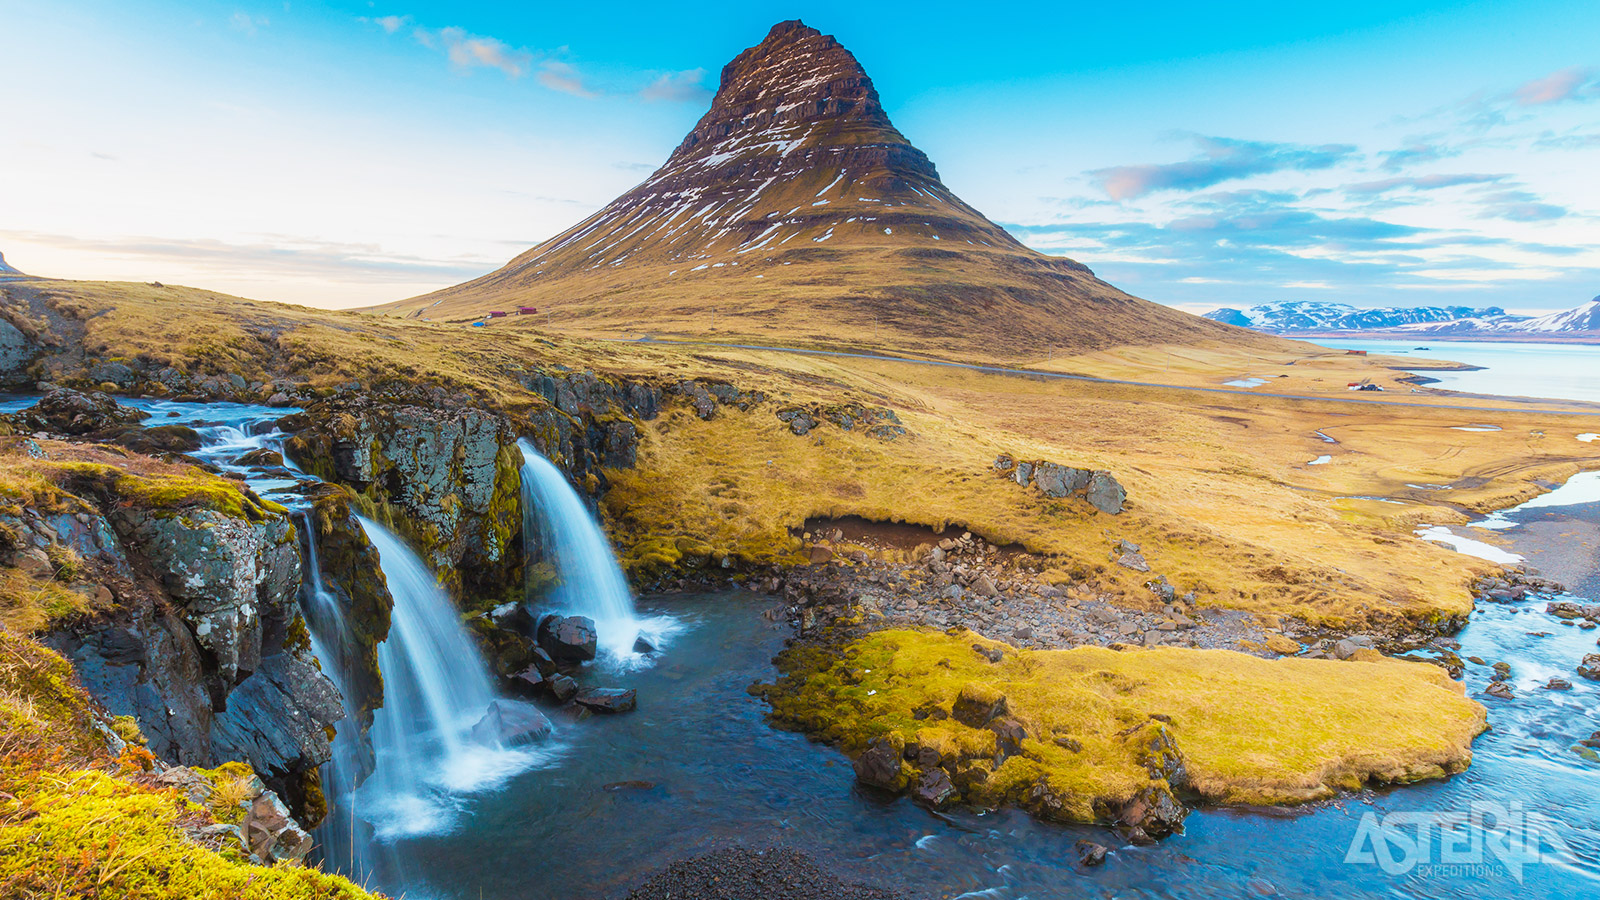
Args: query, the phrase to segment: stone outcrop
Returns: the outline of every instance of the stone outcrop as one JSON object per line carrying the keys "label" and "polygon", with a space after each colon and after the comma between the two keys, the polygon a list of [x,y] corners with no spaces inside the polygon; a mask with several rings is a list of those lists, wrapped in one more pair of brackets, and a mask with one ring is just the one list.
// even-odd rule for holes
{"label": "stone outcrop", "polygon": [[330,758],[329,729],[343,717],[339,695],[311,657],[295,600],[301,576],[293,526],[285,514],[257,506],[246,516],[203,507],[161,508],[140,506],[82,488],[58,502],[63,510],[46,516],[33,509],[0,516],[0,524],[17,538],[0,563],[23,564],[42,548],[70,548],[86,590],[98,592],[92,613],[60,623],[42,639],[71,661],[84,687],[113,714],[135,716],[157,757],[184,765],[208,765],[243,758],[281,794],[299,799],[313,793],[316,767]]}
{"label": "stone outcrop", "polygon": [[1123,512],[1127,497],[1126,491],[1110,472],[1071,467],[1048,461],[1019,461],[1009,454],[1002,454],[994,463],[993,470],[1024,487],[1031,486],[1047,497],[1057,499],[1080,496],[1098,511],[1113,515]]}
{"label": "stone outcrop", "polygon": [[100,392],[82,393],[69,389],[58,388],[49,392],[32,407],[11,417],[15,427],[21,430],[75,436],[107,431],[122,426],[135,424],[148,417],[146,413],[120,405],[113,397]]}
{"label": "stone outcrop", "polygon": [[639,382],[619,382],[557,368],[551,371],[527,371],[520,376],[524,386],[544,398],[548,404],[517,414],[465,406],[381,402],[344,395],[311,404],[304,412],[286,417],[280,425],[295,435],[286,445],[287,454],[305,469],[391,507],[406,522],[409,537],[453,591],[500,598],[522,581],[524,544],[538,552],[536,534],[523,541],[518,438],[525,438],[593,495],[606,488],[605,470],[632,467],[637,459],[638,421],[656,417],[662,402],[661,389]]}
{"label": "stone outcrop", "polygon": [[283,423],[298,430],[285,449],[305,469],[328,481],[344,484],[394,507],[407,521],[413,542],[439,574],[459,580],[463,571],[503,575],[512,563],[507,557],[512,537],[520,529],[519,478],[520,456],[515,449],[516,434],[507,418],[474,409],[440,409],[411,405],[327,401]]}

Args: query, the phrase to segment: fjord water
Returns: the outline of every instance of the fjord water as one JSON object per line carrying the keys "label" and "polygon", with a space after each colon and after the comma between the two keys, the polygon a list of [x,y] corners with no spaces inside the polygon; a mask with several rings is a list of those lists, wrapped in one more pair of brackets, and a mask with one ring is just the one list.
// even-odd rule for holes
{"label": "fjord water", "polygon": [[1347,339],[1317,339],[1315,343],[1334,349],[1365,350],[1371,353],[1432,360],[1447,360],[1484,368],[1470,371],[1422,371],[1427,377],[1439,380],[1433,387],[1470,393],[1562,399],[1600,402],[1600,346],[1590,345],[1499,342],[1437,341],[1426,337],[1408,341]]}

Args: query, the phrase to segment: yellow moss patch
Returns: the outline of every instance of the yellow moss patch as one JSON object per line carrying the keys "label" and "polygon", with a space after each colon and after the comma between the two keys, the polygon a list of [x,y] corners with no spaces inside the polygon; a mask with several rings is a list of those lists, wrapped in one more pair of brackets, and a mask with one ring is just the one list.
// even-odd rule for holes
{"label": "yellow moss patch", "polygon": [[151,791],[98,771],[43,772],[32,790],[0,805],[0,895],[26,900],[37,898],[72,897],[232,900],[251,897],[261,900],[321,900],[325,898],[364,898],[372,896],[345,879],[303,867],[261,867],[242,862],[189,841],[177,829],[193,820],[184,803],[170,792]]}
{"label": "yellow moss patch", "polygon": [[[268,868],[249,864],[237,853],[218,852],[188,839],[183,827],[210,824],[213,815],[190,804],[175,791],[145,784],[141,771],[149,753],[132,749],[120,760],[109,759],[102,739],[93,731],[94,710],[65,659],[27,638],[0,629],[0,849],[0,898],[27,900],[67,897],[152,900],[357,900],[375,897],[344,879],[307,868],[286,866]],[[249,768],[235,765],[216,769],[219,797]]]}
{"label": "yellow moss patch", "polygon": [[0,568],[0,625],[22,633],[31,634],[45,629],[51,625],[97,609],[93,598],[68,588],[55,579],[32,577],[16,568]]}
{"label": "yellow moss patch", "polygon": [[[1019,755],[1010,756],[991,776],[962,790],[974,802],[1023,802],[1040,778],[1066,803],[1065,818],[1088,821],[1100,817],[1152,783],[1148,748],[1161,730],[1177,745],[1187,763],[1188,786],[1208,801],[1227,804],[1299,803],[1370,784],[1408,782],[1460,772],[1471,760],[1470,743],[1485,727],[1485,710],[1434,666],[1383,659],[1367,662],[1290,659],[1266,660],[1235,652],[1168,649],[1120,652],[1089,647],[1060,651],[1021,651],[974,635],[892,630],[871,634],[847,645],[838,657],[817,649],[790,650],[782,660],[785,679],[770,693],[775,721],[837,742],[853,754],[881,735],[896,734],[908,745],[938,747],[948,770],[980,762],[992,754],[994,733],[947,717],[960,698],[964,707],[1004,697],[1004,709],[1028,731]],[[1004,650],[1002,661],[991,663],[973,647]]]}

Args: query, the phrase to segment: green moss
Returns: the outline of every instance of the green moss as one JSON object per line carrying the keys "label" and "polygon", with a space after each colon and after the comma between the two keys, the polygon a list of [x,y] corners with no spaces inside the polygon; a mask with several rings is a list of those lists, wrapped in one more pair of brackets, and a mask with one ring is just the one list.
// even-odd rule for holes
{"label": "green moss", "polygon": [[[1163,649],[1120,653],[1095,647],[1052,652],[1017,650],[960,630],[945,633],[893,630],[869,634],[837,648],[795,647],[779,657],[781,680],[765,690],[774,722],[834,742],[853,755],[885,735],[930,753],[922,762],[947,769],[965,800],[977,804],[1016,803],[1070,821],[1094,821],[1154,784],[1164,788],[1171,758],[1186,760],[1188,787],[1212,802],[1266,804],[1306,801],[1370,783],[1401,783],[1460,771],[1470,760],[1470,742],[1484,728],[1484,711],[1434,667],[1394,661],[1264,660],[1236,652]],[[1019,727],[1026,737],[999,754],[1003,726],[986,726],[990,716]],[[978,651],[1004,650],[998,663]]]}
{"label": "green moss", "polygon": [[53,543],[44,550],[54,570],[54,576],[58,581],[70,583],[77,579],[82,572],[83,566],[82,560],[72,548],[57,543]]}

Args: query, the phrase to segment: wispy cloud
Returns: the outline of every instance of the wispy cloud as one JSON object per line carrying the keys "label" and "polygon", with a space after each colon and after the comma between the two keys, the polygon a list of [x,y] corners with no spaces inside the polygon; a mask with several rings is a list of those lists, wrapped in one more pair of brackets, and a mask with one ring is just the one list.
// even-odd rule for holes
{"label": "wispy cloud", "polygon": [[1346,185],[1343,189],[1346,194],[1358,196],[1373,196],[1402,190],[1426,191],[1464,185],[1474,185],[1500,182],[1506,179],[1504,175],[1463,173],[1459,174],[1436,174],[1420,176],[1400,176],[1379,180]]}
{"label": "wispy cloud", "polygon": [[374,18],[358,17],[358,21],[366,22],[376,25],[388,34],[394,34],[411,22],[411,16],[388,15]]}
{"label": "wispy cloud", "polygon": [[230,27],[238,31],[251,35],[256,34],[259,28],[269,26],[270,20],[264,16],[254,16],[241,10],[234,12],[229,21]]}
{"label": "wispy cloud", "polygon": [[1379,152],[1380,167],[1389,171],[1399,171],[1409,166],[1432,162],[1456,156],[1461,152],[1459,148],[1446,145],[1439,136],[1411,139],[1402,149]]}
{"label": "wispy cloud", "polygon": [[1563,218],[1570,212],[1564,207],[1544,202],[1539,196],[1526,191],[1509,190],[1492,193],[1484,198],[1482,217],[1495,218],[1518,222],[1537,222]]}
{"label": "wispy cloud", "polygon": [[262,235],[259,243],[244,244],[197,238],[193,239],[146,236],[98,238],[20,231],[0,231],[0,237],[9,243],[32,244],[89,253],[103,257],[144,261],[155,261],[232,276],[251,274],[282,278],[321,278],[407,284],[426,280],[457,280],[482,274],[500,263],[498,259],[434,259],[384,250],[380,245],[318,241],[283,235]]}
{"label": "wispy cloud", "polygon": [[1238,140],[1218,137],[1194,136],[1200,152],[1196,157],[1178,163],[1116,166],[1088,173],[1112,199],[1119,201],[1138,198],[1153,192],[1168,190],[1190,191],[1203,189],[1226,181],[1287,170],[1308,171],[1328,168],[1354,157],[1356,149],[1353,145],[1333,144],[1314,146]]}
{"label": "wispy cloud", "polygon": [[461,28],[452,26],[435,30],[419,27],[413,30],[414,38],[425,47],[442,51],[454,66],[464,70],[478,67],[498,69],[510,78],[520,78],[528,72],[535,58],[530,51],[514,49],[497,38],[472,34]]}
{"label": "wispy cloud", "polygon": [[[593,86],[574,64],[547,54],[512,45],[496,37],[476,34],[456,26],[433,28],[418,25],[410,28],[411,35],[421,46],[443,53],[453,66],[462,72],[480,68],[498,70],[511,80],[520,79],[531,74],[539,84],[551,90],[586,98],[601,97],[604,92]],[[376,26],[388,34],[394,34],[411,25],[412,16],[390,15],[376,18],[358,17],[360,21]]]}
{"label": "wispy cloud", "polygon": [[568,63],[557,60],[546,60],[540,64],[540,69],[536,77],[540,84],[552,90],[586,98],[593,98],[601,95],[599,91],[592,88],[588,85],[575,67]]}
{"label": "wispy cloud", "polygon": [[649,101],[666,102],[704,102],[710,98],[711,92],[702,84],[706,73],[702,67],[688,70],[661,74],[638,92],[641,98]]}
{"label": "wispy cloud", "polygon": [[1515,88],[1509,96],[1516,104],[1523,107],[1540,106],[1570,101],[1600,98],[1600,70],[1583,67],[1569,67],[1540,78],[1531,80]]}

